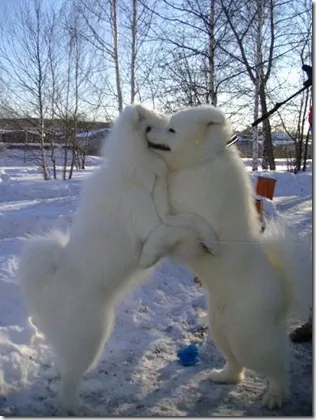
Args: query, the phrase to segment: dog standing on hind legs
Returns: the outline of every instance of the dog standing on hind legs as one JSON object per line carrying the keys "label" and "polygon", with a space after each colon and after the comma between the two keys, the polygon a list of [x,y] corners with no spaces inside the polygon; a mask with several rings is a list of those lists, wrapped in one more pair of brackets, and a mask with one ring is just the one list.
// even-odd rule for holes
{"label": "dog standing on hind legs", "polygon": [[[19,267],[20,283],[32,320],[51,345],[56,358],[56,364],[61,374],[60,400],[63,412],[79,415],[94,415],[93,411],[81,406],[77,393],[77,388],[84,374],[96,365],[113,325],[115,305],[135,283],[148,276],[148,271],[141,272],[139,264],[144,241],[155,228],[160,225],[169,211],[166,186],[166,165],[160,157],[149,149],[145,139],[146,127],[151,124],[158,124],[163,117],[136,105],[127,107],[120,114],[105,145],[104,156],[109,162],[100,165],[85,182],[80,203],[67,236],[58,231],[25,239]],[[169,226],[164,239],[168,246],[186,239],[190,245],[186,250],[196,256],[202,252],[201,241],[213,252],[217,245],[216,232],[197,214],[182,215],[186,220],[186,226]]]}
{"label": "dog standing on hind legs", "polygon": [[[216,272],[223,278],[223,288],[217,287],[210,283],[217,281],[212,275],[208,274],[208,282],[206,289],[208,304],[209,332],[214,342],[226,359],[226,363],[223,369],[213,369],[210,374],[210,379],[217,383],[237,383],[243,380],[245,367],[260,373],[266,376],[269,384],[268,389],[261,402],[270,408],[280,407],[289,395],[288,364],[288,341],[286,331],[286,302],[281,285],[271,283],[277,280],[271,271],[270,277],[267,267],[262,273],[251,269],[259,282],[266,281],[266,288],[261,288],[246,281],[242,285],[237,275],[237,286],[243,294],[240,302],[235,289],[228,291],[224,285],[229,286],[229,282],[226,283],[229,275],[226,270]],[[251,250],[248,257],[252,258]],[[241,264],[247,264],[246,260]],[[215,261],[215,269],[218,268]],[[267,311],[264,315],[261,311]],[[203,274],[203,269],[199,272]]]}
{"label": "dog standing on hind legs", "polygon": [[[211,106],[201,106],[184,110],[172,115],[165,127],[151,127],[146,134],[149,147],[153,145],[156,152],[164,158],[169,168],[167,178],[169,201],[172,214],[179,215],[177,221],[181,227],[181,213],[197,213],[217,231],[220,253],[215,256],[205,255],[183,260],[200,279],[207,292],[209,307],[209,329],[215,343],[225,356],[227,363],[223,369],[212,371],[210,377],[215,383],[236,383],[242,379],[244,366],[266,376],[269,384],[262,401],[268,408],[280,407],[289,395],[287,317],[292,311],[303,315],[309,305],[312,287],[311,264],[300,267],[301,257],[306,250],[304,246],[295,244],[296,239],[278,224],[268,226],[264,234],[259,234],[257,216],[249,177],[235,147],[225,147],[230,138],[230,127],[221,110]],[[148,267],[161,257],[168,254],[161,241],[163,227],[157,227],[148,238],[144,246],[141,261],[142,267]]]}

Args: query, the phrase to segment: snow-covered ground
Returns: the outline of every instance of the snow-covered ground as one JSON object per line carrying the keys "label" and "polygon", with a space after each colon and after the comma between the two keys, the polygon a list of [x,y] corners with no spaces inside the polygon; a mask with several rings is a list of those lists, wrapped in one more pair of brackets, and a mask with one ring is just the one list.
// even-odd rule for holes
{"label": "snow-covered ground", "polygon": [[[212,384],[208,379],[209,369],[222,366],[223,359],[201,325],[198,317],[205,315],[206,305],[203,289],[193,282],[193,273],[167,259],[158,266],[151,279],[135,288],[116,309],[117,315],[114,330],[97,367],[85,376],[80,392],[85,403],[98,411],[101,416],[211,416],[312,415],[312,344],[291,345],[292,394],[290,399],[282,409],[270,411],[262,408],[260,404],[261,395],[266,385],[265,380],[253,372],[247,371],[245,382],[236,386],[223,386]],[[55,226],[65,229],[70,223],[79,201],[82,181],[100,160],[89,156],[87,170],[75,172],[73,181],[42,181],[39,168],[23,162],[22,155],[9,156],[8,151],[0,157],[0,415],[19,416],[53,416],[57,411],[58,374],[52,362],[52,353],[46,341],[38,337],[32,340],[33,333],[19,288],[19,281],[16,275],[20,250],[20,238],[27,233],[39,232]],[[271,208],[307,241],[312,242],[312,170],[310,162],[307,172],[296,175],[286,172],[286,163],[281,161],[274,175],[277,179],[275,198],[267,209],[271,214]],[[200,344],[200,363],[191,367],[182,367],[177,360],[177,350],[191,343]],[[250,171],[250,160],[244,160],[254,184],[257,174]]]}

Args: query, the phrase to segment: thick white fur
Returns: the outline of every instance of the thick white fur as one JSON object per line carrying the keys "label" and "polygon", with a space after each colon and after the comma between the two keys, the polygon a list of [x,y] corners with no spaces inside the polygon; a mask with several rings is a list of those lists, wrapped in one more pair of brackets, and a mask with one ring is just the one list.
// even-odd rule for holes
{"label": "thick white fur", "polygon": [[[207,291],[209,306],[209,330],[214,341],[226,358],[227,364],[222,370],[212,370],[211,379],[216,382],[225,383],[240,381],[245,366],[267,376],[270,384],[262,402],[270,408],[281,405],[288,394],[288,376],[287,357],[288,343],[286,323],[289,312],[295,303],[304,303],[308,311],[308,300],[299,298],[311,294],[311,271],[299,266],[300,262],[298,256],[299,246],[280,225],[276,225],[264,235],[259,234],[259,225],[249,178],[235,148],[225,148],[230,136],[230,129],[222,111],[210,106],[203,106],[178,112],[171,117],[166,127],[154,127],[147,135],[149,142],[171,146],[171,152],[159,151],[169,166],[168,180],[169,200],[173,214],[184,213],[197,213],[215,228],[218,236],[220,253],[216,257],[205,253],[202,257],[186,261],[199,277]],[[158,227],[148,239],[144,247],[144,254],[149,255],[156,250],[156,240],[162,227]]]}
{"label": "thick white fur", "polygon": [[[155,227],[159,226],[169,210],[168,206],[165,174],[166,166],[161,157],[149,150],[145,138],[146,125],[158,125],[164,120],[161,116],[136,105],[125,108],[118,118],[103,151],[108,163],[100,166],[85,183],[79,208],[74,218],[69,234],[65,235],[55,232],[25,240],[19,268],[20,282],[33,320],[50,342],[56,355],[56,363],[61,373],[61,399],[63,408],[72,413],[82,414],[76,390],[83,375],[96,364],[113,324],[115,303],[140,276],[138,265],[144,241]],[[194,227],[169,227],[165,241],[170,241],[166,249],[185,238],[191,245],[190,252],[201,252],[200,238],[194,229],[206,235],[205,241],[211,246],[216,239],[214,230],[208,228],[198,216],[187,215],[187,224]]]}

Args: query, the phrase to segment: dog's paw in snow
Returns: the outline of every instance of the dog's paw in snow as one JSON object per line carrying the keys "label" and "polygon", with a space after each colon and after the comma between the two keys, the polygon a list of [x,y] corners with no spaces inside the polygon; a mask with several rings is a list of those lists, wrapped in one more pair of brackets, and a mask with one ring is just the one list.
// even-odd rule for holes
{"label": "dog's paw in snow", "polygon": [[244,371],[243,369],[236,371],[236,369],[231,369],[231,367],[226,367],[226,366],[222,369],[214,369],[210,372],[210,376],[209,377],[212,382],[222,384],[234,384],[238,383],[244,379]]}
{"label": "dog's paw in snow", "polygon": [[159,256],[151,254],[145,253],[143,252],[140,257],[139,262],[139,266],[144,269],[148,268],[152,266],[158,262],[159,258]]}
{"label": "dog's paw in snow", "polygon": [[268,390],[267,390],[262,399],[262,405],[270,409],[280,408],[283,404],[285,400],[289,397],[289,391],[288,386],[283,384],[284,383],[278,383],[274,381],[270,381]]}

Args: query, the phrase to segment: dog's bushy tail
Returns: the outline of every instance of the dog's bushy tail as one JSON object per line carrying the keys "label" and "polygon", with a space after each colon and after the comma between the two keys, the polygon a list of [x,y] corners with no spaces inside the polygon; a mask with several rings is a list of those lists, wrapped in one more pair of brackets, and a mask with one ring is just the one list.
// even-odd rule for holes
{"label": "dog's bushy tail", "polygon": [[312,271],[312,257],[311,248],[308,241],[304,240],[297,235],[294,235],[285,225],[278,221],[270,221],[265,232],[261,237],[261,242],[265,252],[271,264],[280,274],[279,278],[281,279],[287,300],[288,312],[300,318],[306,318],[312,305],[313,296]]}
{"label": "dog's bushy tail", "polygon": [[19,277],[22,290],[29,296],[38,295],[38,294],[46,283],[57,270],[62,252],[69,239],[69,236],[58,231],[53,231],[48,234],[41,236],[30,236],[24,239],[23,240],[23,244],[22,253],[19,265]]}

